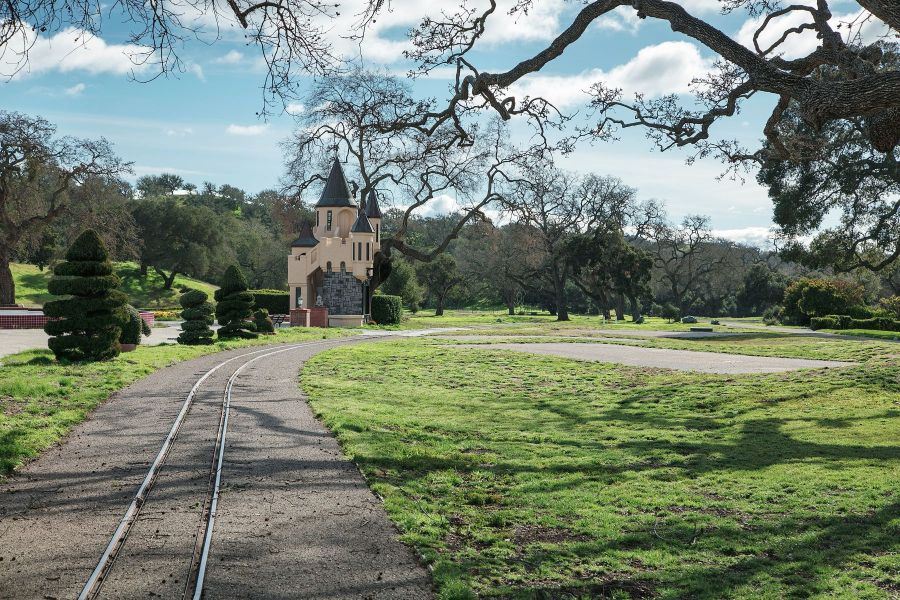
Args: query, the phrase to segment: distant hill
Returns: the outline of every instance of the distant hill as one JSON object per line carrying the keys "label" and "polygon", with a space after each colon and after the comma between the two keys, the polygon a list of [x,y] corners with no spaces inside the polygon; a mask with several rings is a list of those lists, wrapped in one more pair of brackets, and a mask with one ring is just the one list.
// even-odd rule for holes
{"label": "distant hill", "polygon": [[[130,303],[137,307],[157,310],[170,309],[178,309],[179,286],[185,286],[207,292],[211,298],[217,287],[205,282],[178,275],[171,290],[164,290],[162,278],[151,270],[142,278],[137,264],[130,262],[116,263],[116,272],[122,279],[121,289],[129,295]],[[16,302],[31,307],[38,307],[54,297],[47,292],[47,283],[52,275],[51,269],[47,268],[42,272],[36,266],[25,264],[13,263],[11,267],[16,287]]]}

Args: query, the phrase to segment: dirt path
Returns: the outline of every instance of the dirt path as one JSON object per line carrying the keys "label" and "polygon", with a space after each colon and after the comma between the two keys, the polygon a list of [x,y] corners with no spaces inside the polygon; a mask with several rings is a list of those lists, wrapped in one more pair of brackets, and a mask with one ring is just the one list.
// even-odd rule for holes
{"label": "dirt path", "polygon": [[465,344],[446,346],[450,348],[476,348],[484,350],[504,349],[583,360],[617,363],[634,366],[665,368],[686,371],[727,374],[780,372],[806,368],[841,367],[856,364],[848,362],[741,355],[608,344],[563,342],[559,343],[531,343]]}
{"label": "dirt path", "polygon": [[[227,439],[218,516],[214,530],[205,588],[205,598],[431,598],[430,576],[400,541],[382,506],[326,429],[315,419],[301,397],[296,373],[310,355],[357,340],[323,341],[260,360],[243,371],[233,390],[230,432]],[[256,348],[215,354],[158,371],[114,396],[71,432],[62,443],[0,485],[0,598],[76,598],[90,575],[195,381],[213,365]],[[211,376],[203,385],[155,485],[99,593],[100,598],[180,598],[184,590],[209,477],[223,385],[232,372],[249,359],[240,358]]]}

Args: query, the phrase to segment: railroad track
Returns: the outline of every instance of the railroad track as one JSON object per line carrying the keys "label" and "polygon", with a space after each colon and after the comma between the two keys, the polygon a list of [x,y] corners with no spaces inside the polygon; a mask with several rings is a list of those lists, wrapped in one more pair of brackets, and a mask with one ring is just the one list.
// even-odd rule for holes
{"label": "railroad track", "polygon": [[138,521],[141,511],[150,500],[150,494],[172,450],[178,435],[185,423],[201,387],[215,373],[229,364],[245,359],[229,376],[223,389],[218,428],[209,471],[209,482],[198,523],[193,555],[185,560],[188,574],[182,598],[199,599],[202,595],[207,568],[221,485],[232,390],[240,374],[250,365],[273,355],[308,347],[334,344],[343,340],[300,343],[276,349],[268,348],[245,353],[221,361],[198,378],[184,400],[183,404],[159,450],[94,569],[79,595],[79,600],[91,600],[100,597],[102,585],[106,581],[123,549],[130,533]]}

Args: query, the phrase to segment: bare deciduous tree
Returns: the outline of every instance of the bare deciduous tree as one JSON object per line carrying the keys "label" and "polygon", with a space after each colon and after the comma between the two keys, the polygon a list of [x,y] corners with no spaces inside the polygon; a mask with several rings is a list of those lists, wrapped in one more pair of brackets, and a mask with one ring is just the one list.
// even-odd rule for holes
{"label": "bare deciduous tree", "polygon": [[115,154],[106,139],[89,140],[55,136],[56,127],[43,119],[12,112],[0,111],[0,305],[15,303],[15,286],[10,267],[13,250],[25,235],[34,235],[61,215],[68,205],[70,188],[90,177],[103,177],[114,178],[130,170],[130,164],[122,162]]}

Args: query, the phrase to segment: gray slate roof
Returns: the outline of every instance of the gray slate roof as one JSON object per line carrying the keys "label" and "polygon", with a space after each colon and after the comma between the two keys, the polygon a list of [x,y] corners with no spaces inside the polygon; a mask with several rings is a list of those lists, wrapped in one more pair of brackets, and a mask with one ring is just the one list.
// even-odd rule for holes
{"label": "gray slate roof", "polygon": [[309,223],[305,222],[301,225],[301,230],[298,236],[298,238],[291,243],[291,247],[315,247],[320,241],[316,238],[315,238]]}
{"label": "gray slate roof", "polygon": [[350,191],[342,168],[339,161],[335,158],[320,198],[315,207],[357,207],[351,198]]}

